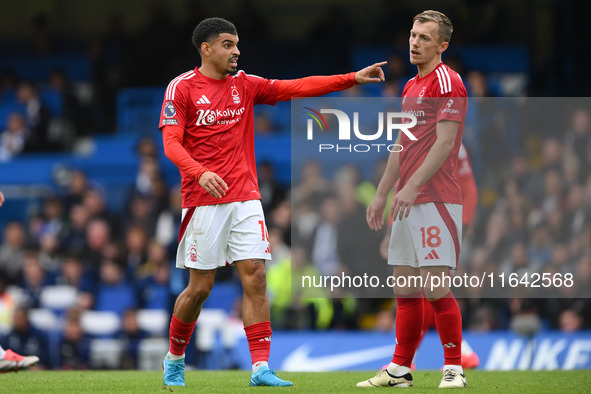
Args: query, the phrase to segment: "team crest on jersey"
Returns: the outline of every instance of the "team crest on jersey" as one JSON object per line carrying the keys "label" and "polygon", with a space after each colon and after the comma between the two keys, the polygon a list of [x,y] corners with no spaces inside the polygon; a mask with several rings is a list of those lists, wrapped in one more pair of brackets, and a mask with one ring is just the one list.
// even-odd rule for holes
{"label": "team crest on jersey", "polygon": [[422,90],[420,91],[419,96],[416,103],[419,104],[421,104],[423,96],[424,96],[426,88],[426,86],[423,86]]}
{"label": "team crest on jersey", "polygon": [[232,86],[231,94],[234,102],[236,104],[240,104],[240,99],[239,94],[235,86]]}
{"label": "team crest on jersey", "polygon": [[176,110],[172,102],[168,101],[165,105],[163,113],[165,118],[171,118],[175,116],[176,114]]}

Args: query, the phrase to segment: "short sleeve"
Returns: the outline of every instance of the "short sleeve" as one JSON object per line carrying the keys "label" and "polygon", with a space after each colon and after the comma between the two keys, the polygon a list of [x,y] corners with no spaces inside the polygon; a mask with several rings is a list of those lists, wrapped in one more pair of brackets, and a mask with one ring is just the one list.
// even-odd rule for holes
{"label": "short sleeve", "polygon": [[467,98],[467,93],[464,85],[461,79],[457,73],[448,71],[446,67],[436,68],[437,78],[437,82],[434,87],[433,97],[439,97],[436,101],[437,111],[437,122],[444,120],[448,120],[462,122],[465,117],[468,103]]}
{"label": "short sleeve", "polygon": [[183,127],[185,126],[186,118],[186,101],[182,83],[178,83],[175,79],[168,86],[165,93],[160,116],[159,129],[161,129],[165,126],[170,125],[177,125]]}

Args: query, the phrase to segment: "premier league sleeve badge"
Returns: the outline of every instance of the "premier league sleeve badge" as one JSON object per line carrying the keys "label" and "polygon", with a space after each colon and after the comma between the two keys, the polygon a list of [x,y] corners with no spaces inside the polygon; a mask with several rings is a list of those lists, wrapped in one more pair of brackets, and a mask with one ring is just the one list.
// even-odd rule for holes
{"label": "premier league sleeve badge", "polygon": [[168,101],[165,105],[164,110],[164,117],[167,118],[171,118],[175,116],[176,114],[176,110],[172,102]]}

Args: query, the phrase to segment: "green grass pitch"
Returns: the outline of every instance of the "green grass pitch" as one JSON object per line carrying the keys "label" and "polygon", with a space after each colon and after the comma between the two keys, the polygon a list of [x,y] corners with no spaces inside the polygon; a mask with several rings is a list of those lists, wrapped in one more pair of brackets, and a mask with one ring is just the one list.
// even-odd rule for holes
{"label": "green grass pitch", "polygon": [[[370,378],[375,372],[358,372],[294,373],[281,372],[279,376],[293,381],[296,387],[286,388],[248,387],[250,374],[246,371],[191,371],[186,374],[187,387],[163,387],[161,371],[22,371],[17,373],[8,373],[0,375],[0,391],[5,392],[50,393],[89,393],[94,392],[117,393],[247,393],[270,392],[275,390],[302,393],[357,393],[380,390],[393,390],[388,388],[365,389],[355,387],[355,382]],[[493,391],[501,393],[513,392],[518,393],[554,393],[559,392],[580,393],[591,392],[591,370],[580,370],[576,371],[511,371],[505,372],[467,371],[469,393],[487,393]],[[442,374],[437,371],[415,371],[413,374],[415,385],[412,392],[440,392],[437,388]]]}

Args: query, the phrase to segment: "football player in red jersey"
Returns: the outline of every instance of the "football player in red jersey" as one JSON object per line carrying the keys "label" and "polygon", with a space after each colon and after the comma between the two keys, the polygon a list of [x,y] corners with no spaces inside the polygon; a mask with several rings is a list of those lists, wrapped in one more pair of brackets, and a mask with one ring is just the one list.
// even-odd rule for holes
{"label": "football player in red jersey", "polygon": [[445,360],[440,388],[459,388],[467,385],[461,364],[461,346],[462,338],[461,315],[456,301],[445,281],[421,283],[414,278],[422,277],[425,282],[429,278],[446,276],[449,269],[455,269],[459,255],[462,226],[462,197],[456,174],[456,169],[467,107],[466,89],[458,74],[442,63],[441,55],[448,48],[453,28],[450,20],[442,13],[429,10],[415,16],[409,38],[409,50],[410,62],[418,67],[418,75],[407,82],[403,91],[402,108],[404,112],[414,114],[418,121],[412,132],[417,140],[411,140],[405,133],[399,133],[396,143],[403,146],[402,152],[392,152],[374,199],[367,209],[367,223],[376,231],[382,228],[388,193],[398,181],[397,191],[390,206],[390,216],[394,218],[389,246],[388,263],[395,266],[394,275],[408,280],[397,280],[395,290],[397,298],[396,343],[391,364],[371,379],[358,383],[358,387],[393,386],[408,387],[413,385],[410,367],[421,336],[423,323],[423,296],[429,299],[434,312],[434,317],[444,351]]}
{"label": "football player in red jersey", "polygon": [[182,74],[171,81],[166,90],[160,119],[165,155],[181,170],[183,213],[176,262],[177,267],[190,269],[189,286],[177,297],[170,325],[170,348],[163,361],[165,385],[184,386],[184,353],[202,306],[213,288],[216,267],[232,264],[237,268],[244,289],[243,308],[243,321],[252,359],[253,370],[250,386],[292,386],[291,382],[282,380],[268,367],[271,333],[266,285],[265,261],[271,258],[266,227],[258,189],[254,145],[253,106],[257,104],[273,104],[296,97],[313,97],[349,88],[357,84],[383,81],[382,61],[359,71],[342,75],[309,77],[295,80],[270,80],[238,71],[239,41],[235,25],[221,18],[209,18],[200,22],[194,30],[192,41],[201,56],[201,66]]}

